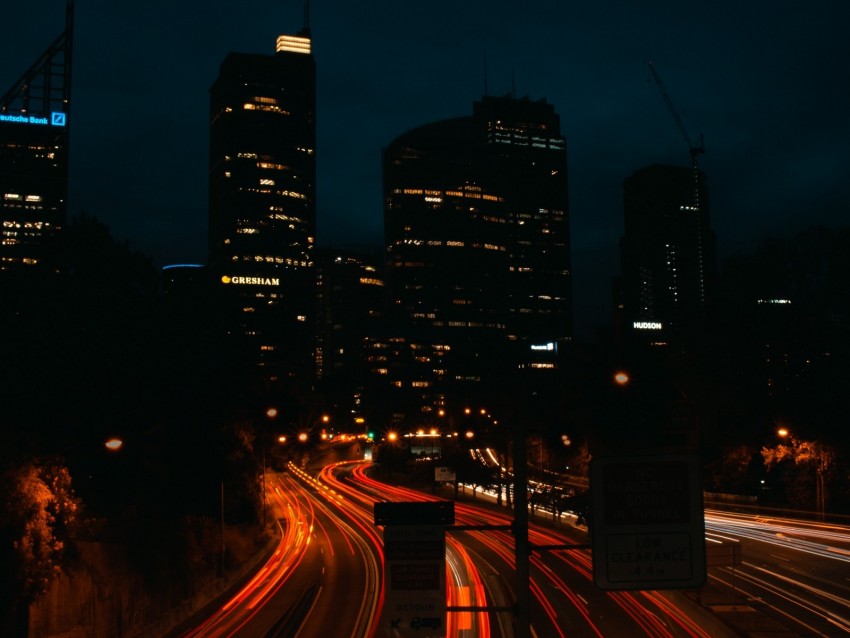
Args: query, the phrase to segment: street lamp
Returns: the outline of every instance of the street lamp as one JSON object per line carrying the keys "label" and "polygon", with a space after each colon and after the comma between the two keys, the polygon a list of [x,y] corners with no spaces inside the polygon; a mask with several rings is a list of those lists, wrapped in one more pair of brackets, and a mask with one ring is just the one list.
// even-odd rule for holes
{"label": "street lamp", "polygon": [[[265,436],[260,436],[261,445],[262,467],[262,477],[261,481],[262,497],[262,517],[263,525],[265,528],[266,518],[267,501],[266,490],[266,461],[265,454],[266,440]],[[278,414],[278,409],[273,406],[266,408],[265,415],[269,420],[273,420],[277,418]]]}

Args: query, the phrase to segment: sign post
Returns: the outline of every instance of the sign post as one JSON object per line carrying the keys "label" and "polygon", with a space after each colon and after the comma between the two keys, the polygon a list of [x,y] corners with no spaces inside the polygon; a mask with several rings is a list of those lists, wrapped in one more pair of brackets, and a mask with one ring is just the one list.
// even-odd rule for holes
{"label": "sign post", "polygon": [[384,624],[386,636],[394,638],[444,638],[446,634],[446,587],[445,528],[454,523],[454,503],[447,502],[375,502],[375,525],[384,525],[384,573],[386,596],[384,607]]}
{"label": "sign post", "polygon": [[670,455],[600,458],[592,460],[590,486],[594,581],[601,590],[645,590],[701,587],[705,583],[706,572],[704,511],[698,461],[694,455]]}

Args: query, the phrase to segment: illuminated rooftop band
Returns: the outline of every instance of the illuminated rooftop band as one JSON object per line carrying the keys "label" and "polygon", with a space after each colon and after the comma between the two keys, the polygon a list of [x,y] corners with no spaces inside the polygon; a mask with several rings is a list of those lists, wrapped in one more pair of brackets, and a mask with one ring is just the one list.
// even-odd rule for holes
{"label": "illuminated rooftop band", "polygon": [[311,38],[287,35],[281,35],[277,37],[276,46],[276,52],[289,52],[305,54],[311,54]]}

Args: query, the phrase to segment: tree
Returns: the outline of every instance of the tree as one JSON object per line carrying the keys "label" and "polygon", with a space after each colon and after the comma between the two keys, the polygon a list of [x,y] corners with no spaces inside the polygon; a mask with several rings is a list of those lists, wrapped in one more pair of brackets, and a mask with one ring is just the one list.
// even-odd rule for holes
{"label": "tree", "polygon": [[0,492],[6,497],[0,501],[0,575],[4,603],[0,620],[0,632],[4,635],[26,635],[29,604],[44,594],[52,581],[61,571],[72,552],[71,535],[77,520],[79,503],[71,487],[71,477],[65,467],[49,464],[26,463],[15,467],[8,467],[0,475]]}
{"label": "tree", "polygon": [[[826,488],[826,476],[834,464],[836,451],[818,441],[799,440],[786,434],[785,441],[773,447],[763,447],[761,453],[768,471],[784,462],[792,462],[797,467],[803,470],[803,474],[795,473],[785,476],[786,495],[792,505],[800,506],[815,502],[817,511],[823,516],[827,499]],[[811,478],[814,478],[814,500],[811,493]]]}

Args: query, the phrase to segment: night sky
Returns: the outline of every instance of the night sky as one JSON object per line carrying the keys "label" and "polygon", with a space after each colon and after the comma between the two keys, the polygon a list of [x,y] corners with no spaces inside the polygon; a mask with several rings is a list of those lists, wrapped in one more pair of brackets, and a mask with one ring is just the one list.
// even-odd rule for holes
{"label": "night sky", "polygon": [[[399,134],[424,123],[468,114],[485,89],[485,64],[488,93],[546,98],[559,112],[568,150],[576,322],[580,331],[610,315],[610,277],[619,270],[618,242],[622,231],[622,182],[634,170],[653,163],[688,164],[689,152],[646,66],[653,61],[694,140],[704,133],[706,152],[699,160],[708,177],[712,220],[721,257],[753,249],[769,234],[785,234],[818,222],[831,227],[848,223],[850,208],[847,150],[850,144],[850,2],[843,0],[660,1],[613,0],[597,2],[462,0],[344,2],[315,0],[309,9],[318,84],[318,244],[324,246],[382,244],[381,149]],[[217,0],[152,0],[145,2],[77,0],[75,29],[70,212],[86,211],[107,224],[118,239],[151,256],[156,264],[206,261],[209,89],[227,52],[272,53],[278,33],[295,33],[303,24],[303,3],[295,0],[222,2]],[[32,0],[5,3],[0,15],[0,94],[6,91],[64,28],[64,0]]]}

